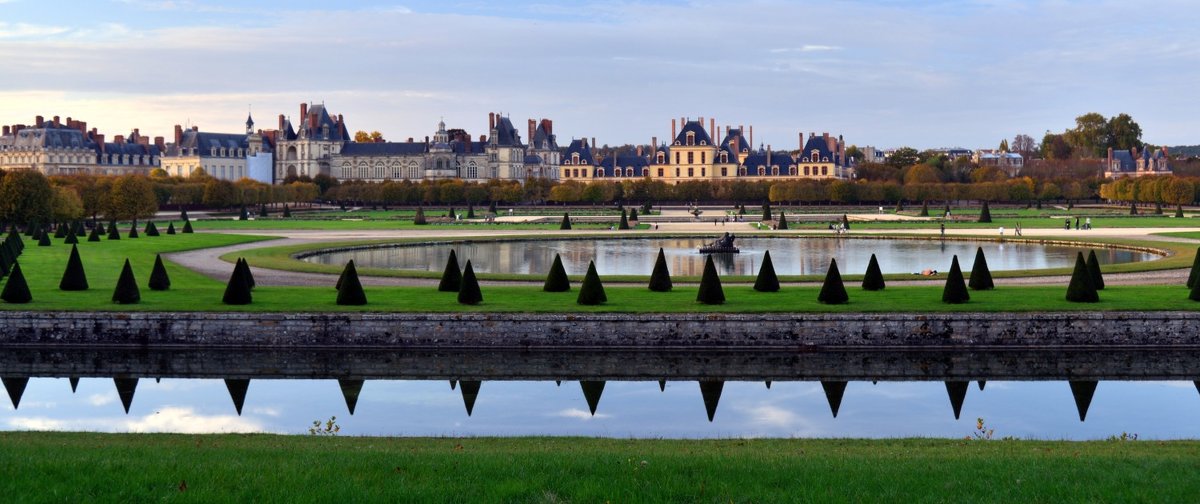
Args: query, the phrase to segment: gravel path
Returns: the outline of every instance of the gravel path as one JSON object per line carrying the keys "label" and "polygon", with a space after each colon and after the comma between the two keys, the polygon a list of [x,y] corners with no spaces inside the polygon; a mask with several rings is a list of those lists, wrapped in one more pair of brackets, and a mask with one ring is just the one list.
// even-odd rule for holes
{"label": "gravel path", "polygon": [[[430,229],[417,231],[367,230],[341,231],[291,230],[285,232],[244,230],[219,232],[229,234],[247,234],[279,237],[273,240],[168,254],[166,259],[220,281],[228,280],[233,265],[218,258],[224,254],[258,248],[338,241],[375,239],[471,237],[560,234],[556,231],[526,231],[474,229]],[[1083,231],[1055,229],[1026,230],[1024,238],[1043,238],[1078,237],[1082,232],[1088,236],[1133,238],[1152,241],[1165,241],[1200,244],[1200,240],[1156,236],[1152,233],[1184,231],[1200,231],[1200,228],[1163,229],[1159,228],[1114,228]],[[338,275],[283,271],[260,268],[250,265],[257,284],[272,286],[295,286],[334,285]],[[1189,273],[1188,269],[1105,274],[1105,283],[1109,285],[1151,285],[1184,284]],[[595,234],[648,235],[675,233],[712,233],[714,229],[735,231],[748,225],[744,223],[731,223],[726,226],[713,226],[709,223],[662,223],[657,230],[609,232],[599,230]],[[413,286],[436,285],[437,279],[378,277],[362,276],[362,284],[370,286]],[[1069,281],[1069,275],[995,279],[996,285],[1066,285]],[[939,230],[881,230],[854,232],[858,235],[888,234],[936,235]],[[944,280],[927,280],[915,278],[911,280],[890,281],[888,285],[942,285]],[[978,236],[983,230],[977,229],[946,230],[948,236]],[[485,284],[513,284],[513,282],[481,282]],[[789,285],[816,285],[810,282]],[[776,232],[784,236],[790,232]],[[530,284],[541,282],[520,282]]]}

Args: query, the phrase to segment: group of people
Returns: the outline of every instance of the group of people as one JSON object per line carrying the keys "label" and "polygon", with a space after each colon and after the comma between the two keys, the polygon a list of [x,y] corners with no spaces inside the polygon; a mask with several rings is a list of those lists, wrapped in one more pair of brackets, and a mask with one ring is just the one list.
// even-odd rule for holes
{"label": "group of people", "polygon": [[[1074,230],[1088,230],[1092,229],[1092,226],[1090,217],[1086,217],[1081,229],[1081,223],[1079,217],[1074,217]],[[1065,218],[1064,226],[1064,230],[1071,230],[1071,218]]]}

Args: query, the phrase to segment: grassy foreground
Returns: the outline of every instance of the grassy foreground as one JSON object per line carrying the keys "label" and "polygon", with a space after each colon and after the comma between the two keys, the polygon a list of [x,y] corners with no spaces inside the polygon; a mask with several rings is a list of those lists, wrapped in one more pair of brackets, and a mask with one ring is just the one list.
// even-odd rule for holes
{"label": "grassy foreground", "polygon": [[1113,442],[980,441],[917,439],[883,440],[636,440],[565,438],[366,438],[254,435],[125,435],[73,433],[1,433],[0,466],[9,477],[0,478],[0,493],[8,501],[86,502],[90,501],[299,502],[369,501],[416,502],[1162,502],[1192,502],[1200,489],[1200,442]]}

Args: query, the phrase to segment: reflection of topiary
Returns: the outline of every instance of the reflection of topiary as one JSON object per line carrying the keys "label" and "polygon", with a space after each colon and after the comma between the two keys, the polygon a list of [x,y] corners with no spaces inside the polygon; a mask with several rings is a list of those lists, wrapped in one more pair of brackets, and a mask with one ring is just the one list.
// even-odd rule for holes
{"label": "reflection of topiary", "polygon": [[77,247],[73,245],[71,251],[66,268],[60,281],[60,290],[67,291],[80,291],[87,290],[89,286]]}
{"label": "reflection of topiary", "polygon": [[972,269],[968,286],[973,290],[989,290],[994,289],[994,283],[983,252],[981,247],[978,246]]}
{"label": "reflection of topiary", "polygon": [[1103,290],[1105,286],[1099,262],[1094,249],[1090,250],[1086,265],[1093,284],[1096,290]]}
{"label": "reflection of topiary", "polygon": [[872,254],[866,271],[864,277],[862,285],[863,290],[872,291],[885,290],[885,282],[875,254]]}
{"label": "reflection of topiary", "polygon": [[992,219],[990,213],[990,209],[987,201],[984,201],[983,203],[978,221],[980,223],[991,223]]}
{"label": "reflection of topiary", "polygon": [[673,287],[663,249],[662,250],[661,246],[649,282],[649,290],[658,292],[669,292]]}
{"label": "reflection of topiary", "polygon": [[712,255],[707,256],[696,301],[703,304],[722,304],[726,301],[723,291],[722,285],[714,263]]}
{"label": "reflection of topiary", "polygon": [[158,291],[162,291],[169,290],[171,283],[167,272],[161,258],[161,255],[156,254],[155,262],[150,277],[148,286],[151,290]]}
{"label": "reflection of topiary", "polygon": [[957,259],[957,255],[953,255],[952,264],[944,287],[942,299],[943,303],[958,304],[969,302],[970,297],[966,287],[959,263]]}
{"label": "reflection of topiary", "polygon": [[472,305],[476,305],[482,302],[483,298],[470,260],[468,260],[463,273],[461,283],[461,288],[458,293],[457,301],[461,304]]}
{"label": "reflection of topiary", "polygon": [[768,250],[764,253],[764,258],[754,285],[754,290],[761,292],[777,292],[780,288],[779,282]]}
{"label": "reflection of topiary", "polygon": [[830,266],[818,296],[818,301],[825,304],[844,304],[848,302],[849,298],[843,282],[835,259],[831,259]]}
{"label": "reflection of topiary", "polygon": [[584,305],[597,305],[607,302],[607,298],[600,278],[597,273],[594,263],[594,261],[590,261],[588,270],[581,286],[579,295],[577,299],[577,304]]}
{"label": "reflection of topiary", "polygon": [[455,251],[451,249],[444,271],[439,284],[438,290],[444,292],[459,292],[461,289],[462,275],[460,271]]}
{"label": "reflection of topiary", "polygon": [[32,301],[32,296],[18,262],[14,261],[11,272],[3,290],[0,294],[0,299],[8,303],[17,304],[24,304]]}
{"label": "reflection of topiary", "polygon": [[556,253],[553,263],[549,271],[545,281],[543,290],[546,292],[562,292],[569,291],[571,288],[569,279],[566,273],[559,254]]}
{"label": "reflection of topiary", "polygon": [[112,301],[121,304],[135,304],[140,302],[140,291],[137,285],[129,260],[126,259],[113,294]]}
{"label": "reflection of topiary", "polygon": [[340,285],[336,299],[336,305],[363,305],[367,304],[367,299],[361,283],[358,277],[354,262],[350,260],[345,267],[341,276]]}
{"label": "reflection of topiary", "polygon": [[568,213],[564,213],[562,220],[560,224],[560,230],[571,230],[572,227]]}
{"label": "reflection of topiary", "polygon": [[1081,251],[1079,251],[1067,292],[1066,299],[1071,302],[1084,302],[1093,303],[1099,301],[1098,293],[1093,283]]}

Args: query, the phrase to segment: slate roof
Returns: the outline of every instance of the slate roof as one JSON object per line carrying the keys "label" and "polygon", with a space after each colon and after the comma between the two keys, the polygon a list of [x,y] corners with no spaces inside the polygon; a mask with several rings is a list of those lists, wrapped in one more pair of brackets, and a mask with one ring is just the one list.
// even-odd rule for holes
{"label": "slate roof", "polygon": [[422,154],[428,151],[427,145],[423,142],[392,142],[364,143],[352,142],[343,146],[340,156],[347,157],[395,156]]}
{"label": "slate roof", "polygon": [[609,156],[604,159],[597,165],[597,169],[599,176],[610,177],[616,176],[614,170],[614,162],[616,163],[616,167],[622,170],[621,176],[625,176],[625,168],[633,168],[634,177],[640,177],[642,174],[642,168],[647,167],[650,163],[646,158],[635,154],[619,154],[615,156]]}
{"label": "slate roof", "polygon": [[683,127],[675,138],[675,142],[682,146],[687,146],[686,138],[689,132],[695,134],[695,145],[713,145],[713,141],[703,126],[699,121],[688,121]]}
{"label": "slate roof", "polygon": [[763,150],[759,150],[749,154],[741,164],[747,168],[747,174],[753,176],[757,176],[757,168],[761,166],[769,170],[772,166],[776,166],[780,168],[780,174],[786,174],[788,166],[794,166],[796,163],[788,152],[784,151],[772,151],[770,158],[770,164],[767,163],[767,152]]}
{"label": "slate roof", "polygon": [[496,132],[493,139],[498,146],[506,146],[517,147],[522,146],[518,132],[513,126],[508,117],[499,117],[495,128]]}
{"label": "slate roof", "polygon": [[[339,136],[339,129],[336,119],[330,115],[323,104],[313,104],[308,110],[308,116],[317,115],[317,123],[314,128],[307,117],[301,118],[299,133],[303,133],[307,138],[315,140],[340,140],[344,142],[350,142],[350,138],[348,128],[343,128]],[[290,120],[288,126],[290,134]]]}
{"label": "slate roof", "polygon": [[556,142],[556,136],[547,131],[543,122],[542,124],[538,124],[534,131],[534,135],[529,144],[531,149],[548,150],[558,150],[558,146]]}
{"label": "slate roof", "polygon": [[[822,136],[812,135],[805,144],[805,148],[801,152],[798,162],[803,163],[831,162],[837,165],[843,165],[837,158],[836,154],[830,146]],[[817,159],[807,159],[815,149],[818,151]]]}
{"label": "slate roof", "polygon": [[1119,171],[1136,171],[1136,163],[1132,153],[1128,150],[1113,150],[1113,159],[1119,163]]}
{"label": "slate roof", "polygon": [[470,141],[469,143],[471,147],[470,152],[467,152],[466,147],[468,142],[456,141],[452,141],[449,145],[451,151],[457,154],[476,154],[483,155],[487,146],[487,142],[482,142]]}
{"label": "slate roof", "polygon": [[590,148],[587,144],[585,140],[579,139],[571,142],[561,159],[561,164],[566,165],[571,161],[573,154],[579,153],[580,164],[587,165],[594,165],[595,161]]}
{"label": "slate roof", "polygon": [[537,155],[527,154],[524,159],[524,165],[535,165],[542,164],[542,158]]}

